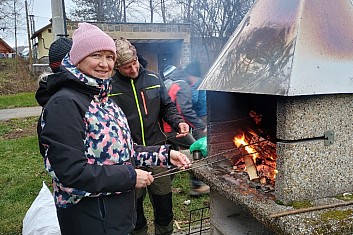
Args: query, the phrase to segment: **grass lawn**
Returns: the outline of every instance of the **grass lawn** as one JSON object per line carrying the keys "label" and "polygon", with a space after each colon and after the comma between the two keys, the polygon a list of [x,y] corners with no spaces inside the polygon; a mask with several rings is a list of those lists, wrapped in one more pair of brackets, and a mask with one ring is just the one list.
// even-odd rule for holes
{"label": "grass lawn", "polygon": [[[36,136],[31,136],[21,137],[17,139],[1,139],[0,144],[0,190],[1,194],[0,201],[0,234],[21,234],[22,228],[22,221],[26,212],[35,198],[41,188],[42,180],[50,184],[50,179],[44,169],[42,159],[39,155]],[[0,129],[3,133],[3,125]]]}
{"label": "grass lawn", "polygon": [[4,109],[20,107],[29,107],[38,106],[38,104],[36,100],[35,99],[35,93],[33,92],[22,92],[24,93],[20,93],[7,95],[0,96],[0,109]]}
{"label": "grass lawn", "polygon": [[[35,130],[37,118],[14,119],[7,121],[0,121],[0,190],[1,194],[0,201],[0,235],[22,234],[22,221],[28,209],[41,189],[43,180],[49,187],[51,180],[44,168],[41,156],[38,149],[37,138]],[[176,174],[173,180],[173,188],[178,188],[178,192],[173,193],[173,203],[175,220],[180,222],[179,225],[186,228],[188,225],[186,221],[189,219],[190,211],[208,206],[209,196],[204,196],[196,198],[188,196],[190,182],[188,173],[184,173]],[[150,234],[153,234],[153,210],[148,198],[146,198],[144,206],[148,220],[150,230]],[[188,200],[192,203],[188,205],[183,203]],[[196,218],[200,216],[196,214]]]}

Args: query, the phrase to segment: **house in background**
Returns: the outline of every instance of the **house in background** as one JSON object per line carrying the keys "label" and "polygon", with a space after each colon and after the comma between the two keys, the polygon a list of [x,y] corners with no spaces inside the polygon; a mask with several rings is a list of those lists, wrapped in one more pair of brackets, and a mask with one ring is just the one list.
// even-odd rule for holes
{"label": "house in background", "polygon": [[7,44],[4,40],[0,38],[0,57],[1,55],[4,59],[5,57],[7,58],[11,57],[12,58],[16,52],[16,51]]}
{"label": "house in background", "polygon": [[[190,29],[190,24],[174,24],[152,23],[111,23],[89,22],[90,23],[96,25],[114,39],[121,37],[127,38],[137,49],[138,53],[142,55],[148,62],[148,69],[161,73],[166,65],[171,64],[178,66],[183,66],[191,62]],[[49,47],[53,41],[54,36],[52,32],[52,25],[49,24],[34,33],[31,39],[37,41],[35,45],[36,53],[38,60],[42,63],[47,63]],[[66,26],[68,35],[71,39],[74,30],[78,28],[78,21],[68,21]]]}

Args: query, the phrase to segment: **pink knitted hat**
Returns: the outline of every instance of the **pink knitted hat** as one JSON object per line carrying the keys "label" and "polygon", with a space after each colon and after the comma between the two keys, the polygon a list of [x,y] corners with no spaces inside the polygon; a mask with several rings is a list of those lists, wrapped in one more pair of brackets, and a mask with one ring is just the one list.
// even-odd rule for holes
{"label": "pink knitted hat", "polygon": [[73,43],[72,47],[70,51],[70,59],[73,64],[76,65],[82,60],[89,55],[95,52],[104,50],[113,52],[116,58],[116,47],[113,39],[96,26],[88,23],[78,23],[78,29],[75,30],[72,37]]}

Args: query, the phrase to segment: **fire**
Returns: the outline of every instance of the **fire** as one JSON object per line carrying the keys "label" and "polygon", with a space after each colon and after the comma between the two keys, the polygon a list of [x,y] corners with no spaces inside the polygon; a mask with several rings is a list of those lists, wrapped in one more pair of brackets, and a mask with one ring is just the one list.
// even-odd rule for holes
{"label": "fire", "polygon": [[252,155],[254,162],[256,162],[256,158],[258,157],[256,150],[249,145],[248,144],[245,139],[245,133],[242,133],[240,137],[235,136],[233,140],[234,144],[239,148],[239,147],[244,146],[244,148],[247,152],[248,153]]}
{"label": "fire", "polygon": [[276,159],[277,157],[275,148],[275,144],[264,138],[257,135],[255,131],[248,131],[247,133],[243,132],[239,134],[234,137],[233,141],[235,145],[239,150],[241,154],[242,160],[237,162],[236,166],[239,166],[239,168],[244,168],[248,174],[251,181],[252,180],[259,179],[262,184],[274,184],[275,178],[277,173],[276,166]]}

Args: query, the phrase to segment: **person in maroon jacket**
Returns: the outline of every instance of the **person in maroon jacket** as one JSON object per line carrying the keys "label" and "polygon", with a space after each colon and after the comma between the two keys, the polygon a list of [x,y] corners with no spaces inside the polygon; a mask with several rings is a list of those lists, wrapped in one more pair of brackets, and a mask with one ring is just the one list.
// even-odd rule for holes
{"label": "person in maroon jacket", "polygon": [[[202,104],[202,109],[205,109],[205,100],[201,101],[196,85],[201,81],[201,70],[199,62],[192,62],[183,69],[181,68],[171,67],[166,68],[166,79],[164,82],[168,91],[168,93],[186,123],[188,123],[192,129],[192,135],[189,134],[181,138],[175,138],[176,133],[170,127],[167,123],[163,122],[164,131],[168,137],[169,141],[178,146],[188,148],[197,140],[205,136],[207,131],[206,124],[203,119],[205,115],[204,110],[199,116],[197,108]],[[198,196],[210,193],[210,187],[197,178],[191,173],[191,188],[188,193],[193,196]],[[175,68],[171,72],[171,68]]]}

